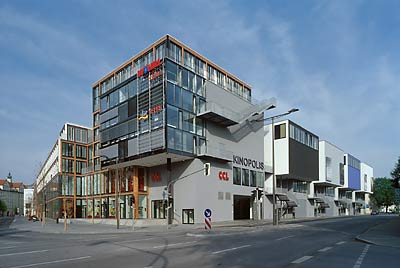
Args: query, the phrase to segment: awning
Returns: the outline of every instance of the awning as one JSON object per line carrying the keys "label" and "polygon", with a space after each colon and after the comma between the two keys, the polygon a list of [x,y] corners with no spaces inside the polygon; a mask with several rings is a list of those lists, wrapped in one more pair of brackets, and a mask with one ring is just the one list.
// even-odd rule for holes
{"label": "awning", "polygon": [[313,200],[317,203],[324,203],[324,200],[321,198],[316,198]]}
{"label": "awning", "polygon": [[297,205],[295,201],[290,201],[290,200],[286,202],[288,207],[297,207]]}
{"label": "awning", "polygon": [[329,204],[325,203],[323,203],[319,205],[321,206],[319,207],[324,208],[330,208]]}
{"label": "awning", "polygon": [[277,195],[277,196],[280,201],[289,201],[289,197],[288,199],[287,195],[284,195],[281,194]]}

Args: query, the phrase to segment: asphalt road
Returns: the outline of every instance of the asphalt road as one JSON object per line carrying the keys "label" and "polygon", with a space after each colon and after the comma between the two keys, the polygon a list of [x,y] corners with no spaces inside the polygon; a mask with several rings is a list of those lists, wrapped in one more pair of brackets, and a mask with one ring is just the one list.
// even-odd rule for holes
{"label": "asphalt road", "polygon": [[378,224],[390,220],[390,217],[380,216],[364,216],[358,217],[337,219],[282,225],[278,227],[268,226],[253,228],[238,227],[221,228],[208,234],[204,231],[177,231],[166,233],[142,233],[85,235],[69,234],[52,234],[29,232],[0,232],[0,268],[21,267],[175,267],[231,267],[350,267],[354,268],[363,267],[399,267],[400,249],[366,244],[354,240],[355,236]]}

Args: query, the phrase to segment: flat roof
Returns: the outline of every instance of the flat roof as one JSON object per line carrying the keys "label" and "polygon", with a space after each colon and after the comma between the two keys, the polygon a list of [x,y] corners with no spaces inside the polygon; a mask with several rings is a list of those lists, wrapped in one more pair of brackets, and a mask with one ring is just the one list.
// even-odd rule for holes
{"label": "flat roof", "polygon": [[[135,59],[136,60],[145,54],[149,52],[149,50],[154,49],[160,44],[167,40],[171,41],[182,48],[184,52],[187,51],[205,62],[207,66],[210,65],[214,68],[223,73],[228,77],[229,77],[245,87],[251,90],[251,86],[225,70],[213,62],[209,60],[194,50],[190,48],[175,38],[168,34],[167,34],[143,50],[133,57],[126,61],[122,64],[106,75],[92,84],[92,88],[98,85],[117,73],[118,72],[125,67],[130,64],[134,64]],[[184,60],[184,57],[181,58]]]}

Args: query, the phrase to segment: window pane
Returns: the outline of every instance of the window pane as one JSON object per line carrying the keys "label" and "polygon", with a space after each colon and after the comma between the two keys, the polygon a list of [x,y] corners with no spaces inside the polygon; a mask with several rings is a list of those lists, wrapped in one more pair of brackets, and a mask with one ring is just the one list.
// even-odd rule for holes
{"label": "window pane", "polygon": [[167,106],[167,124],[171,126],[177,127],[179,126],[178,123],[179,116],[178,115],[178,109],[175,107],[168,105]]}
{"label": "window pane", "polygon": [[241,185],[241,169],[237,167],[233,167],[233,184],[240,185]]}
{"label": "window pane", "polygon": [[249,170],[247,169],[243,169],[242,185],[247,186],[249,186]]}

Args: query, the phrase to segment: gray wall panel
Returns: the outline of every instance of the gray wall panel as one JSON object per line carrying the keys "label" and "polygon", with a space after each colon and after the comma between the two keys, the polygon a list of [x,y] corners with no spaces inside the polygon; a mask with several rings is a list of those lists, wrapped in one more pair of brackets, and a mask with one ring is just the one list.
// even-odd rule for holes
{"label": "gray wall panel", "polygon": [[290,138],[289,139],[289,173],[288,178],[300,179],[306,181],[314,181],[312,180],[318,181],[319,177],[319,154],[318,150],[313,149]]}

